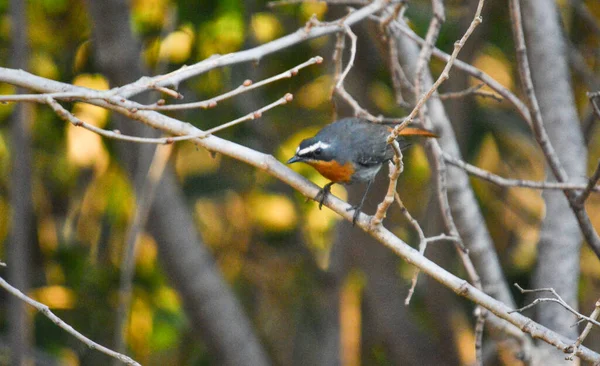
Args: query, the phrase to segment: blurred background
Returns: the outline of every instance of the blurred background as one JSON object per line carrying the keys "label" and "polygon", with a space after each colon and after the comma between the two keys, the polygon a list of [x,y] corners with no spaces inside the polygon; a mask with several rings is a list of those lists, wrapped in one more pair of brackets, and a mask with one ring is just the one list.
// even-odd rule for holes
{"label": "blurred background", "polygon": [[[328,365],[340,362],[346,365],[470,365],[475,361],[472,305],[422,275],[410,307],[403,306],[414,268],[331,213],[260,170],[182,142],[174,146],[162,188],[158,189],[148,227],[139,237],[130,308],[124,327],[124,352],[145,365],[211,365],[224,363],[243,345],[224,345],[214,338],[241,327],[237,317],[210,312],[206,303],[218,298],[241,319],[250,339],[273,365]],[[128,231],[136,209],[140,161],[131,161],[143,148],[130,143],[117,143],[66,123],[45,106],[8,104],[0,106],[0,257],[9,267],[0,269],[1,276],[44,304],[83,334],[107,347],[115,347],[120,275]],[[345,6],[309,3],[268,8],[265,1],[99,0],[0,0],[0,63],[47,78],[97,89],[120,86],[145,75],[161,74],[212,56],[254,47],[295,31],[312,17],[330,21],[346,14]],[[352,113],[341,101],[331,101],[335,35],[301,43],[255,62],[214,70],[179,85],[186,102],[206,99],[239,86],[246,79],[259,80],[287,70],[319,54],[325,62],[302,70],[298,75],[220,103],[213,109],[176,112],[169,114],[205,130],[251,112],[291,92],[295,101],[265,113],[261,118],[217,133],[222,137],[287,161],[299,143],[336,117]],[[540,180],[545,178],[543,157],[526,125],[508,102],[472,97],[444,101],[466,161],[505,177]],[[508,281],[527,287],[530,282],[544,208],[541,192],[522,188],[505,189],[473,178],[472,183]],[[19,326],[11,326],[11,296],[0,290],[0,364],[15,364],[15,352],[26,352],[25,364],[104,365],[113,360],[88,348],[29,307]],[[569,44],[573,87],[589,150],[589,173],[600,157],[599,131],[585,93],[600,89],[600,31],[600,1],[558,1]],[[377,26],[367,20],[357,27],[358,55],[345,87],[371,113],[400,118],[410,112],[397,106],[385,55],[377,44]],[[521,96],[506,3],[489,1],[484,12],[484,22],[467,43],[460,56]],[[397,186],[406,206],[430,236],[442,232],[425,152],[417,144],[405,154],[405,170]],[[448,1],[438,47],[448,52],[471,21],[477,1]],[[600,264],[585,245],[581,254],[580,306],[583,313],[590,313],[600,292]],[[121,121],[103,109],[80,103],[65,103],[80,119],[103,128],[136,129],[137,122]],[[428,249],[428,257],[455,274],[465,275],[452,247],[441,242]],[[430,1],[411,1],[406,15],[414,31],[423,36],[431,17]],[[419,238],[394,206],[385,224],[402,239],[416,247]],[[456,70],[441,91],[459,91],[479,83]],[[356,203],[365,187],[335,187],[333,194]],[[595,227],[600,229],[600,196],[593,194],[586,205]],[[384,193],[385,173],[379,174],[380,188],[372,190],[366,212],[371,214]],[[328,182],[309,167],[297,164],[291,167],[320,186]],[[514,355],[500,351],[489,356],[490,364],[515,364]],[[600,350],[600,333],[594,330],[585,344]],[[109,49],[110,30],[118,32],[121,48]],[[574,4],[586,4],[592,19],[583,17]],[[0,84],[0,94],[16,93],[14,86]],[[436,76],[445,64],[435,60],[430,67]],[[167,226],[185,237],[174,241]],[[17,212],[25,213],[17,222],[8,219]],[[208,279],[216,279],[213,285],[201,284]],[[14,208],[24,202],[24,211]],[[15,349],[15,338],[23,348]]]}

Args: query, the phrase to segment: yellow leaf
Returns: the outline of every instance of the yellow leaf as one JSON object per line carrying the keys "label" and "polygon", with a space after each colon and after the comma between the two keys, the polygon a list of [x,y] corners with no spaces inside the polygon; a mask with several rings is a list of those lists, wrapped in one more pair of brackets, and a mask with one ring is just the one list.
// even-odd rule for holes
{"label": "yellow leaf", "polygon": [[282,32],[282,27],[280,23],[276,17],[269,13],[258,13],[253,15],[251,21],[251,26],[253,34],[259,43],[265,43],[270,41],[278,37]]}
{"label": "yellow leaf", "polygon": [[72,290],[62,286],[47,286],[32,290],[29,296],[53,309],[60,309],[64,310],[73,308],[76,296]]}
{"label": "yellow leaf", "polygon": [[182,63],[188,59],[191,52],[193,41],[193,33],[182,31],[176,31],[169,34],[161,43],[159,53],[159,59],[163,60],[167,60],[173,63]]}
{"label": "yellow leaf", "polygon": [[293,204],[287,196],[272,194],[254,194],[250,199],[250,208],[253,219],[260,225],[269,230],[274,231],[284,231],[292,229],[295,226],[297,218],[296,212]]}

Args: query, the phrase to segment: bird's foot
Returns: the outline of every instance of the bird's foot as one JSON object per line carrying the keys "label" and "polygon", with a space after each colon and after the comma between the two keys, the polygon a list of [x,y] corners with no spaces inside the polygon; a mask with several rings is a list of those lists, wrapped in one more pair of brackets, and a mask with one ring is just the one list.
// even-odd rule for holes
{"label": "bird's foot", "polygon": [[353,210],[355,211],[353,216],[352,225],[355,226],[357,220],[361,212],[361,206],[359,205],[355,205],[357,206],[352,206],[346,209],[348,212]]}
{"label": "bird's foot", "polygon": [[319,209],[321,210],[325,200],[330,193],[331,191],[331,187],[334,183],[333,182],[325,185],[319,192],[315,197],[315,201],[319,202]]}

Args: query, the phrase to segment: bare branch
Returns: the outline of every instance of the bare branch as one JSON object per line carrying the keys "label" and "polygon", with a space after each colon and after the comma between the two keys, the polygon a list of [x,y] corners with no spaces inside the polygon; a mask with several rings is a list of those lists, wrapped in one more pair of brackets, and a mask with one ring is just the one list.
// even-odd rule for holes
{"label": "bare branch", "polygon": [[[349,26],[345,26],[344,29],[345,33],[350,37],[351,41],[351,47],[350,58],[346,67],[340,76],[338,82],[337,80],[336,88],[341,88],[346,77],[353,66],[355,61],[357,45],[357,38],[355,34],[354,34]],[[341,54],[340,57],[341,59]]]}
{"label": "bare branch", "polygon": [[[449,78],[449,73],[459,53],[466,41],[470,36],[478,25],[482,22],[481,11],[485,0],[480,0],[477,7],[474,18],[469,27],[461,39],[455,43],[453,52],[446,64],[442,72],[438,78],[433,84],[426,94],[419,98],[412,111],[403,123],[395,127],[391,135],[395,140],[402,129],[412,122],[416,115],[427,101],[437,90],[441,84]],[[425,45],[428,45],[425,40]]]}
{"label": "bare branch", "polygon": [[[419,224],[412,216],[406,208],[400,198],[399,194],[395,191],[395,200],[399,207],[401,212],[413,227],[417,233],[419,237],[419,254],[424,255],[428,242],[424,234],[422,229]],[[408,306],[409,305],[415,290],[420,270],[419,268],[415,267],[413,276],[411,280],[411,286],[405,299],[405,305]]]}
{"label": "bare branch", "polygon": [[577,197],[577,204],[582,205],[583,205],[591,193],[593,191],[597,191],[598,187],[596,186],[598,182],[600,179],[600,160],[599,160],[595,171],[591,177],[589,179],[587,186],[586,186],[584,191]]}
{"label": "bare branch", "polygon": [[297,4],[311,2],[332,4],[335,5],[365,5],[370,2],[367,0],[280,0],[276,1],[271,1],[266,4],[270,8],[278,7],[279,6]]}
{"label": "bare branch", "polygon": [[406,76],[403,69],[399,62],[398,57],[398,52],[395,37],[388,37],[388,47],[389,57],[390,71],[392,78],[392,82],[394,89],[397,104],[402,107],[408,108],[410,105],[404,98],[402,92],[402,88],[406,88],[407,90],[414,91],[414,86],[410,82]]}
{"label": "bare branch", "polygon": [[[531,119],[529,111],[526,105],[512,92],[490,76],[479,69],[461,60],[455,59],[453,64],[456,68],[461,70],[476,78],[484,83],[493,90],[512,104],[523,118],[530,126],[531,123]],[[393,31],[401,32],[420,45],[423,46],[425,41],[411,29],[407,26],[397,21],[393,21],[390,25]],[[434,47],[432,55],[441,60],[447,62],[451,59],[452,56]]]}
{"label": "bare branch", "polygon": [[371,220],[371,225],[374,227],[383,225],[381,224],[386,215],[388,209],[394,201],[396,192],[397,181],[404,168],[403,161],[402,162],[403,156],[398,141],[394,140],[388,142],[393,149],[395,154],[393,158],[393,163],[389,164],[390,173],[389,174],[389,182],[386,194],[382,202],[378,206],[376,211]]}
{"label": "bare branch", "polygon": [[[422,85],[424,81],[425,72],[430,60],[432,51],[438,38],[442,23],[445,21],[445,11],[443,2],[440,0],[432,0],[433,16],[430,22],[427,33],[425,38],[425,42],[419,53],[416,65],[415,80],[414,79],[415,89],[414,87],[415,100],[420,101],[422,89]],[[417,110],[421,119],[424,119],[425,108],[416,109],[420,102],[417,102],[417,106],[412,110]],[[436,92],[431,87],[431,93]],[[423,107],[426,99],[422,103]]]}
{"label": "bare branch", "polygon": [[116,327],[115,342],[115,347],[120,351],[124,346],[124,337],[126,321],[131,304],[131,300],[133,288],[133,281],[135,269],[135,263],[140,234],[146,224],[155,196],[156,190],[159,184],[172,152],[173,146],[156,147],[152,161],[142,188],[137,200],[135,213],[132,221],[128,228],[126,236],[125,245],[126,250],[122,258],[119,288],[119,300],[116,314],[115,329]]}
{"label": "bare branch", "polygon": [[508,313],[521,312],[528,309],[542,302],[554,302],[559,304],[567,310],[573,314],[580,320],[584,320],[599,327],[600,327],[600,323],[594,319],[586,316],[580,313],[573,308],[565,302],[559,294],[552,288],[528,289],[524,289],[519,285],[515,282],[515,286],[522,294],[529,293],[551,292],[556,298],[537,298],[531,303],[518,309],[512,310]]}
{"label": "bare branch", "polygon": [[[569,360],[573,360],[573,358],[577,350],[581,345],[591,330],[594,324],[589,321],[586,326],[575,342],[572,346],[572,349],[568,350],[571,354],[571,355],[567,357]],[[600,299],[595,304],[595,308],[589,318],[595,320],[597,319],[600,314]]]}
{"label": "bare branch", "polygon": [[442,100],[463,98],[472,95],[493,99],[498,102],[501,102],[505,99],[494,93],[480,90],[485,84],[481,83],[477,85],[469,88],[462,91],[454,92],[441,93],[437,96]]}
{"label": "bare branch", "polygon": [[138,109],[143,110],[168,111],[177,110],[193,109],[197,108],[204,109],[216,107],[218,103],[231,97],[239,95],[265,85],[276,81],[292,77],[298,74],[299,70],[314,64],[321,64],[323,60],[319,55],[284,72],[253,84],[251,80],[247,80],[240,86],[233,90],[207,100],[197,102],[171,105],[163,105],[160,103],[156,103],[152,105],[143,106],[139,106]]}
{"label": "bare branch", "polygon": [[[572,183],[542,182],[518,179],[511,179],[502,177],[483,169],[479,168],[454,157],[443,151],[444,160],[450,164],[462,169],[472,175],[500,186],[507,187],[519,187],[544,190],[583,190],[588,186],[584,184]],[[592,186],[591,191],[596,192],[600,192],[600,186]]]}
{"label": "bare branch", "polygon": [[124,135],[117,130],[111,131],[103,129],[85,122],[75,116],[63,107],[50,96],[51,94],[39,94],[40,97],[45,97],[46,104],[50,106],[59,117],[77,127],[81,127],[105,137],[118,140],[140,143],[163,144],[169,143],[168,138],[148,138]]}
{"label": "bare branch", "polygon": [[483,366],[483,335],[486,317],[488,312],[483,308],[480,305],[475,308],[474,314],[476,318],[475,333],[475,342],[476,364],[479,366]]}
{"label": "bare branch", "polygon": [[181,68],[168,74],[147,78],[143,78],[133,83],[118,88],[115,93],[127,98],[145,91],[150,86],[169,86],[178,85],[183,81],[204,73],[209,70],[244,62],[253,61],[258,62],[262,57],[307,40],[342,31],[346,26],[350,26],[371,15],[381,10],[387,5],[389,0],[375,0],[346,16],[341,20],[328,23],[322,23],[315,27],[312,23],[300,29],[293,33],[251,49],[224,55],[214,56],[190,66]]}
{"label": "bare branch", "polygon": [[139,366],[141,365],[129,357],[125,355],[118,353],[95,342],[86,337],[54,314],[49,308],[49,307],[25,295],[18,289],[12,286],[0,277],[0,286],[14,296],[35,308],[59,327],[71,334],[85,344],[91,349],[95,349],[128,365],[134,365]]}
{"label": "bare branch", "polygon": [[519,71],[521,76],[521,80],[529,103],[532,117],[532,125],[534,134],[554,174],[559,181],[563,182],[567,180],[567,174],[561,164],[551,143],[543,125],[541,112],[534,89],[523,31],[521,13],[519,0],[510,0],[511,16],[516,47]]}
{"label": "bare branch", "polygon": [[64,120],[71,123],[75,126],[84,128],[100,135],[108,138],[138,143],[161,144],[171,144],[178,141],[182,141],[205,137],[209,135],[249,120],[253,120],[261,117],[263,113],[277,106],[290,102],[293,98],[292,94],[288,93],[286,95],[274,102],[242,117],[205,131],[201,135],[158,138],[148,138],[123,135],[118,131],[109,131],[92,125],[81,120],[73,115],[58,103],[48,94],[39,94],[39,96],[44,98],[46,103]]}

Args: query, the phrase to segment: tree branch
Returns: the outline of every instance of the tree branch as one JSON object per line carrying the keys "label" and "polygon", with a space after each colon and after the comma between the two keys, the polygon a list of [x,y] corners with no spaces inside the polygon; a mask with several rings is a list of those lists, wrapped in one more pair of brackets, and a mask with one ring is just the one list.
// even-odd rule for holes
{"label": "tree branch", "polygon": [[140,366],[141,365],[129,357],[125,355],[118,353],[95,342],[86,337],[71,326],[58,317],[45,305],[32,299],[24,294],[18,289],[12,286],[0,277],[0,286],[17,298],[37,309],[40,312],[47,317],[58,326],[74,336],[89,347],[91,349],[95,349],[128,365]]}

